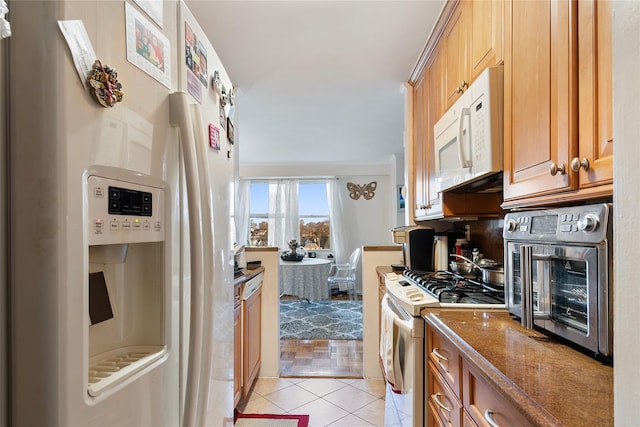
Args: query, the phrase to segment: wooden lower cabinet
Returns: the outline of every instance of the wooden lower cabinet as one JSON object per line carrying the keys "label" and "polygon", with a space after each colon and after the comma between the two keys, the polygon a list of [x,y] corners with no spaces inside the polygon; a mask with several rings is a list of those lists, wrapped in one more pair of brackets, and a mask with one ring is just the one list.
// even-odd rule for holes
{"label": "wooden lower cabinet", "polygon": [[462,404],[458,398],[440,374],[432,361],[429,361],[427,375],[428,403],[429,418],[435,419],[438,424],[444,426],[460,426],[461,422]]}
{"label": "wooden lower cabinet", "polygon": [[463,410],[463,427],[478,427],[478,426],[473,420],[467,411],[468,410]]}
{"label": "wooden lower cabinet", "polygon": [[242,396],[246,397],[259,371],[261,359],[261,302],[262,288],[260,287],[242,302],[242,306],[243,360],[243,385]]}
{"label": "wooden lower cabinet", "polygon": [[452,342],[428,325],[427,332],[426,347],[428,356],[426,380],[425,408],[427,408],[427,418],[429,426],[442,426],[489,427],[493,426],[526,427],[534,425],[512,404],[497,390],[487,382],[464,356],[456,348]]}
{"label": "wooden lower cabinet", "polygon": [[241,313],[241,308],[239,302],[234,309],[234,409],[237,405],[242,395],[242,336]]}
{"label": "wooden lower cabinet", "polygon": [[463,360],[463,378],[464,384],[463,404],[470,416],[478,426],[491,426],[495,425],[504,426],[534,426],[519,411],[485,380],[481,377],[475,369]]}

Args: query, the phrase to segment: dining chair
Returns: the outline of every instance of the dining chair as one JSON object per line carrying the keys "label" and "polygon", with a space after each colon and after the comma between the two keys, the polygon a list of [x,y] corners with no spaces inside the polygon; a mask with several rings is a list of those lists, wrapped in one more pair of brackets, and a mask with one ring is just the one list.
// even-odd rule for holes
{"label": "dining chair", "polygon": [[356,275],[356,271],[361,253],[361,248],[356,248],[350,255],[348,263],[332,265],[329,273],[328,282],[330,296],[335,288],[339,291],[347,291],[350,299],[355,299]]}

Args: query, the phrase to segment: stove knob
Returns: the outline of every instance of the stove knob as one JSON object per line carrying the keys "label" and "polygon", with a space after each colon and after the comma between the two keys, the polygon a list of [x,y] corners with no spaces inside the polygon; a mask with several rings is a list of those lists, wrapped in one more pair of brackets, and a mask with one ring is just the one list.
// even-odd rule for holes
{"label": "stove knob", "polygon": [[587,232],[591,232],[596,230],[597,226],[598,226],[599,220],[597,216],[592,214],[586,214],[578,221],[577,225],[579,230]]}
{"label": "stove knob", "polygon": [[505,227],[507,232],[512,232],[517,231],[518,227],[518,224],[516,220],[514,219],[510,219],[506,222]]}

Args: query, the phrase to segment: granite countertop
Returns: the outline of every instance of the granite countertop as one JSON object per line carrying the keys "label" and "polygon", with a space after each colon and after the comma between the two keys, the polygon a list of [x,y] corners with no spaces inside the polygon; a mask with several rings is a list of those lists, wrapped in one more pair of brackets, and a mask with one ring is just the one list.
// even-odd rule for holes
{"label": "granite countertop", "polygon": [[547,426],[613,426],[613,367],[606,365],[539,332],[525,329],[505,311],[461,310],[438,309],[425,313],[423,317],[429,325],[451,340],[468,362],[473,366],[509,401],[536,425]]}

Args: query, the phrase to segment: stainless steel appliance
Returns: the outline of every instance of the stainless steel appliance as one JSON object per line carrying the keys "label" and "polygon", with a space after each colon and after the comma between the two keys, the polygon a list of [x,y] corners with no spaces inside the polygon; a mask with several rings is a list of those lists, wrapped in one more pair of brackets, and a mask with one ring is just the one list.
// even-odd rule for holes
{"label": "stainless steel appliance", "polygon": [[612,356],[613,313],[612,308],[612,204],[596,204],[582,206],[510,213],[505,216],[503,235],[505,242],[505,278],[508,310],[519,318],[525,327],[545,330],[603,356]]}
{"label": "stainless steel appliance", "polygon": [[435,237],[435,229],[423,226],[408,226],[396,228],[392,230],[394,243],[402,244],[404,264],[407,269],[428,272],[434,270]]}

